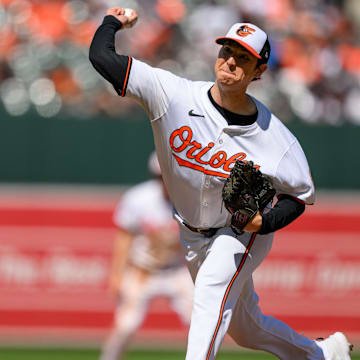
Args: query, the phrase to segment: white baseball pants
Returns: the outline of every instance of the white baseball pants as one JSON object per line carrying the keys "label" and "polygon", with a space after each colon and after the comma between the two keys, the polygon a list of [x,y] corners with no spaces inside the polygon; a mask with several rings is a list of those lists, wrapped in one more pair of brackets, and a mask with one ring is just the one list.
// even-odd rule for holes
{"label": "white baseball pants", "polygon": [[166,296],[170,301],[173,309],[185,324],[189,323],[190,317],[193,291],[193,287],[187,270],[184,266],[160,271],[152,274],[148,273],[137,267],[129,265],[124,275],[124,280],[122,284],[121,295],[116,310],[114,327],[101,352],[100,360],[121,360],[131,337],[142,323],[147,312],[150,300],[159,295]]}
{"label": "white baseball pants", "polygon": [[246,233],[236,237],[230,228],[221,228],[212,238],[207,238],[197,233],[191,231],[180,223],[181,238],[185,259],[195,285],[193,308],[189,333],[186,360],[214,360],[227,331],[237,344],[248,348],[265,351],[273,354],[283,360],[325,360],[321,348],[312,340],[299,334],[284,323],[270,316],[265,316],[261,311],[258,305],[258,298],[253,285],[252,274],[265,258],[272,246],[273,234],[261,235]]}

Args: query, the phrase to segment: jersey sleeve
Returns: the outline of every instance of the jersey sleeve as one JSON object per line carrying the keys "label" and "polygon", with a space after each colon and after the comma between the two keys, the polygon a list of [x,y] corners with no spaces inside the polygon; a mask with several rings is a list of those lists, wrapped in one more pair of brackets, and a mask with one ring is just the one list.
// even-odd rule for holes
{"label": "jersey sleeve", "polygon": [[180,87],[181,81],[186,81],[168,71],[153,67],[143,62],[126,55],[118,54],[115,50],[115,35],[122,27],[122,23],[113,16],[109,15],[104,17],[103,23],[99,27],[95,33],[90,46],[89,53],[89,59],[96,70],[108,81],[112,84],[119,96],[129,96],[135,98],[146,110],[151,120],[161,117],[166,111],[172,99]]}
{"label": "jersey sleeve", "polygon": [[139,206],[135,202],[133,197],[129,193],[125,193],[117,205],[115,210],[113,214],[113,222],[117,227],[122,229],[130,233],[135,234],[137,233],[139,226]]}
{"label": "jersey sleeve", "polygon": [[273,180],[273,184],[279,195],[280,194],[286,194],[294,197],[307,204],[313,204],[315,200],[315,190],[309,166],[305,155],[298,141],[294,141],[280,161],[277,168],[275,177]]}
{"label": "jersey sleeve", "polygon": [[141,61],[132,58],[131,69],[127,80],[126,89],[126,95],[135,99],[142,105],[147,112],[151,120],[155,120],[165,114],[168,108],[170,103],[181,85],[181,82],[185,80],[168,71],[153,67]]}

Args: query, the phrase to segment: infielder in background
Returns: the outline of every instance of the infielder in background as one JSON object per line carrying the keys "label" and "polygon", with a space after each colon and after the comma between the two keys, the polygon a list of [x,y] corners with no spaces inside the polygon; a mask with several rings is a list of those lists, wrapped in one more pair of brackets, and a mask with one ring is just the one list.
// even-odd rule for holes
{"label": "infielder in background", "polygon": [[[137,19],[137,12],[116,7],[108,10],[107,15],[95,35],[90,50],[90,59],[94,67],[112,84],[119,95],[132,97],[140,103],[148,113],[153,130],[156,149],[164,180],[176,212],[185,259],[195,285],[193,307],[186,356],[186,360],[209,360],[215,358],[226,332],[240,345],[248,348],[267,351],[284,360],[320,359],[331,360],[350,360],[350,346],[345,336],[338,332],[323,340],[312,340],[299,334],[283,322],[262,313],[258,305],[258,297],[254,289],[252,274],[265,258],[272,246],[274,232],[287,225],[303,213],[306,205],[314,203],[314,187],[306,157],[298,141],[274,114],[256,99],[245,92],[253,80],[260,79],[270,55],[270,47],[267,34],[256,25],[245,23],[234,24],[226,35],[215,39],[221,46],[215,65],[216,82],[186,80],[171,73],[148,65],[131,57],[117,54],[114,45],[115,33],[134,24]],[[236,160],[251,161],[264,174],[270,178],[275,189],[278,200],[275,206],[268,205],[263,213],[258,213],[247,222],[243,232],[232,231],[232,214],[222,206],[222,187]]]}
{"label": "infielder in background", "polygon": [[114,327],[102,350],[101,360],[121,360],[130,338],[142,323],[147,312],[150,300],[156,296],[163,295],[170,299],[173,308],[185,325],[190,322],[192,302],[193,285],[182,256],[177,225],[173,218],[172,207],[161,177],[159,164],[155,152],[149,158],[149,169],[154,178],[130,189],[122,197],[113,215],[113,220],[118,229],[114,244],[111,273],[110,274],[110,289],[118,299],[118,303],[115,314]]}

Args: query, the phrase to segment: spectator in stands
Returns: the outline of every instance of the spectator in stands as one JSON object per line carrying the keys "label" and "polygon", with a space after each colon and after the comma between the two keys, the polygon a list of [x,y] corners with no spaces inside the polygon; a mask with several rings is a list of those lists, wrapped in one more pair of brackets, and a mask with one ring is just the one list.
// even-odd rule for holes
{"label": "spectator in stands", "polygon": [[[359,98],[360,46],[359,41],[360,23],[356,14],[360,12],[359,0],[274,0],[232,1],[225,3],[219,0],[214,0],[204,3],[198,0],[152,0],[146,1],[124,0],[123,6],[135,7],[142,19],[140,26],[125,34],[131,41],[122,41],[132,49],[121,49],[151,64],[168,69],[180,75],[197,80],[206,79],[212,74],[213,44],[211,39],[224,32],[220,24],[239,20],[257,23],[269,33],[272,40],[272,61],[268,64],[274,69],[263,77],[262,87],[255,83],[252,87],[254,94],[281,117],[290,121],[296,118],[306,122],[338,125],[345,121],[360,124],[360,111],[357,105]],[[119,117],[128,115],[135,105],[127,101],[118,107],[115,92],[92,68],[88,60],[87,52],[94,30],[101,20],[99,15],[112,4],[112,0],[55,0],[51,1],[31,0],[0,0],[0,102],[11,115],[22,115],[34,107],[41,116],[50,117],[65,111],[81,118],[88,118],[100,114]],[[191,67],[188,60],[191,53],[192,58]],[[197,26],[206,22],[208,27]],[[220,17],[229,21],[216,21]],[[142,46],[138,46],[140,38]]]}

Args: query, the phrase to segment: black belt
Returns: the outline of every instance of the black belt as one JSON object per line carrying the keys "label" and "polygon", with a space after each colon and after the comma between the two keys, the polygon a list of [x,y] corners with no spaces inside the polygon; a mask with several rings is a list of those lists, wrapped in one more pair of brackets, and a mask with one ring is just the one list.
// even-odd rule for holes
{"label": "black belt", "polygon": [[220,228],[214,228],[202,229],[193,227],[190,225],[184,222],[182,223],[189,229],[194,232],[200,233],[206,237],[211,237],[215,235],[216,233]]}

